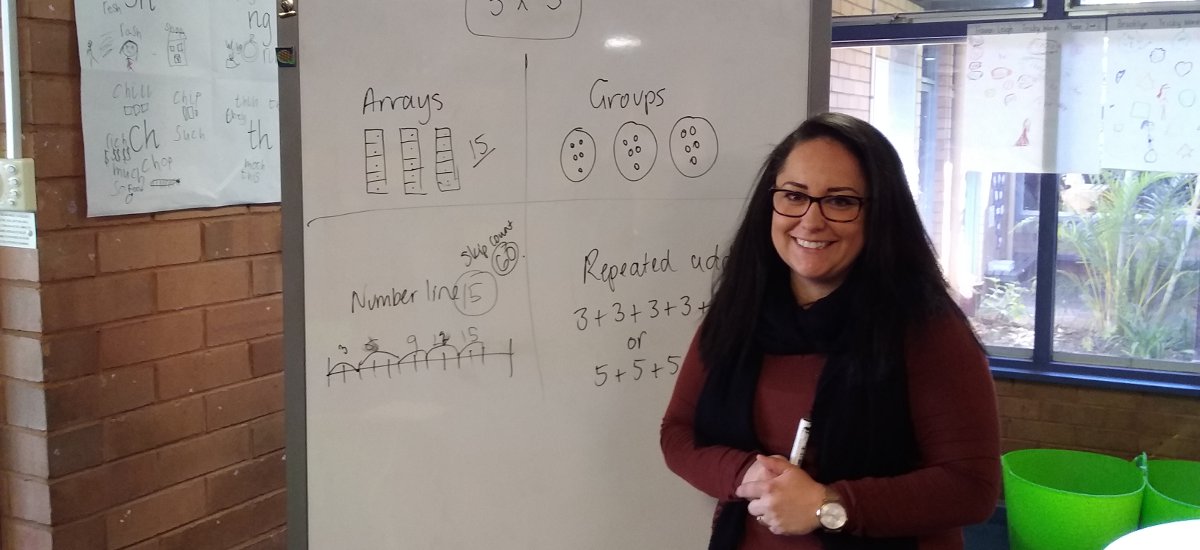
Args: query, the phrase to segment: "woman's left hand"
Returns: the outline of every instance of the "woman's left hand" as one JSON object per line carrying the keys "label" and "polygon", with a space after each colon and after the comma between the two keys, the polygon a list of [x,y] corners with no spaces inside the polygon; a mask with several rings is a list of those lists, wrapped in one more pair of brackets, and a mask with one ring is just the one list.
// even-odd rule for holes
{"label": "woman's left hand", "polygon": [[737,496],[750,500],[748,511],[753,515],[773,533],[780,535],[800,535],[809,533],[818,528],[819,524],[816,512],[825,499],[825,487],[811,478],[805,471],[780,457],[757,456],[755,466],[761,466],[771,474],[771,479],[744,483],[736,490]]}

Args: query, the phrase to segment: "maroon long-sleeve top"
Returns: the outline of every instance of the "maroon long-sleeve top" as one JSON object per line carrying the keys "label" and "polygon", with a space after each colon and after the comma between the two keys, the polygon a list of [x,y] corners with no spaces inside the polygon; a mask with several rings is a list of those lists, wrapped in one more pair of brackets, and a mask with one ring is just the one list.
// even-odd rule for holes
{"label": "maroon long-sleeve top", "polygon": [[[909,336],[906,350],[911,416],[920,456],[916,470],[894,477],[836,481],[832,486],[841,496],[850,518],[845,530],[857,536],[917,536],[920,550],[963,549],[962,526],[984,521],[993,512],[1000,490],[998,417],[993,383],[984,354],[976,344],[967,324],[956,316],[948,314],[935,318]],[[661,427],[661,445],[669,469],[705,493],[720,500],[736,499],[735,492],[755,454],[725,446],[696,447],[693,425],[697,401],[706,376],[694,339],[685,358]],[[789,455],[799,419],[809,414],[825,355],[810,355],[766,356],[753,403],[756,435],[769,454]],[[742,550],[822,549],[817,536],[775,536],[747,514]],[[812,473],[812,457],[821,451],[811,445],[801,466]]]}

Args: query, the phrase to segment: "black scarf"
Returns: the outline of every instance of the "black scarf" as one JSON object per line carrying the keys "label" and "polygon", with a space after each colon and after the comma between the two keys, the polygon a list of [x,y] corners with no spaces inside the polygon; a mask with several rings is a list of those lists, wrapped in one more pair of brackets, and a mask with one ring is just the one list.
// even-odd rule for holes
{"label": "black scarf", "polygon": [[[811,446],[815,449],[816,480],[826,484],[834,481],[894,475],[913,470],[918,459],[908,406],[906,374],[903,361],[902,334],[896,334],[884,350],[875,350],[866,329],[886,323],[868,323],[852,317],[855,311],[865,311],[859,302],[867,299],[860,277],[851,276],[834,292],[805,309],[798,306],[787,279],[772,281],[755,324],[753,342],[744,347],[737,361],[707,365],[708,374],[697,404],[695,433],[697,445],[724,445],[752,452],[764,452],[753,427],[754,398],[764,355],[826,354],[827,358],[818,382],[812,414]],[[735,550],[744,536],[748,501],[734,500],[721,503],[708,549],[713,550]],[[831,550],[854,549],[889,550],[916,549],[916,538],[879,539],[818,532],[825,547]],[[884,356],[894,360],[871,359]]]}

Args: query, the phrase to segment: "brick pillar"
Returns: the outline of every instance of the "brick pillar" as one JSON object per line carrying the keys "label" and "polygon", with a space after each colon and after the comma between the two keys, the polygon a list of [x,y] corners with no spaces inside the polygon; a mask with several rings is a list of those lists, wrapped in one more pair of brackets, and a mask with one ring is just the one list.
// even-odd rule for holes
{"label": "brick pillar", "polygon": [[50,462],[42,355],[40,339],[41,325],[40,300],[38,293],[38,256],[35,250],[0,248],[0,375],[0,479],[0,549],[48,548],[50,515],[49,484]]}
{"label": "brick pillar", "polygon": [[[49,478],[62,461],[50,451],[57,435],[49,431],[49,415],[46,403],[46,365],[42,345],[44,326],[41,310],[39,253],[34,250],[0,248],[0,414],[0,529],[0,547],[16,549],[50,549],[52,516]],[[18,5],[19,66],[23,93],[28,94],[29,77],[35,67],[47,73],[63,73],[71,58],[64,50],[70,43],[64,39],[70,27],[49,22],[30,26],[31,5]],[[5,128],[6,132],[17,132],[25,136],[23,155],[32,157],[34,140],[28,139],[32,124],[21,128]],[[21,104],[23,118],[32,114],[28,104]],[[58,168],[48,167],[52,173]]]}
{"label": "brick pillar", "polygon": [[281,265],[279,205],[241,206],[88,219],[84,177],[79,65],[73,2],[61,0],[18,1],[24,152],[36,162],[38,251],[0,248],[0,467],[0,542],[6,550],[284,549],[285,523]]}

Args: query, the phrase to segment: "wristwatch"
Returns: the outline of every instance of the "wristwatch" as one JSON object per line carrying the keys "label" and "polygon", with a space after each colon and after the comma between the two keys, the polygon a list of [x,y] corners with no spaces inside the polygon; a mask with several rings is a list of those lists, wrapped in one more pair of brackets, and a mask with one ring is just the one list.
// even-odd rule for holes
{"label": "wristwatch", "polygon": [[829,532],[840,532],[846,524],[848,519],[846,509],[841,503],[837,494],[831,490],[827,489],[825,498],[823,502],[816,512],[818,520],[822,528]]}

